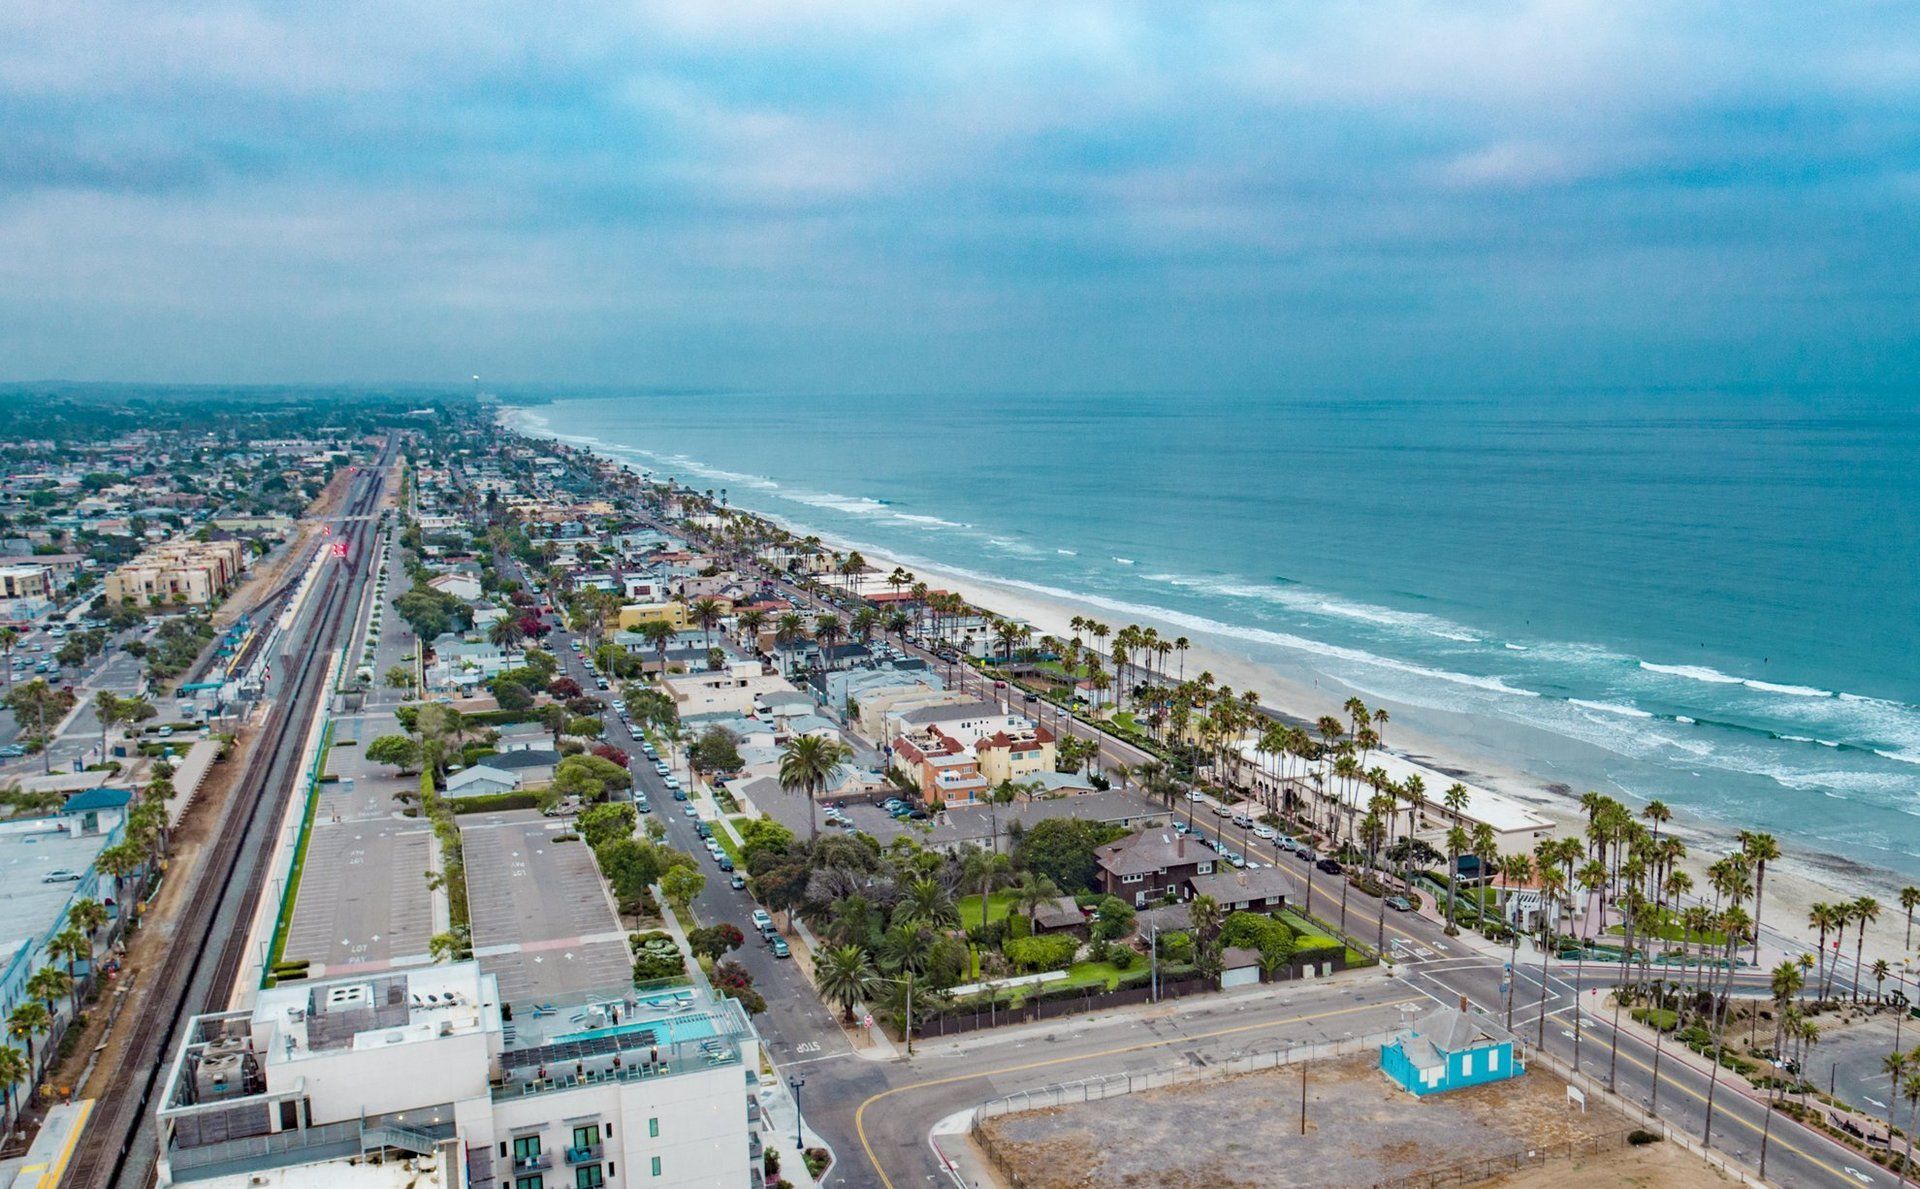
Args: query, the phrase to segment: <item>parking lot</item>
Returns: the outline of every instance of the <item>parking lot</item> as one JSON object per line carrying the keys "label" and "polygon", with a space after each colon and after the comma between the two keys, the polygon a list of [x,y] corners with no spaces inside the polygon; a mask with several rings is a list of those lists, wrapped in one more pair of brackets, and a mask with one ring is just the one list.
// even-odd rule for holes
{"label": "parking lot", "polygon": [[313,977],[372,972],[430,961],[429,939],[436,930],[435,899],[425,875],[437,867],[433,833],[424,818],[406,816],[392,795],[397,789],[417,788],[417,777],[395,777],[387,766],[368,762],[361,750],[364,740],[400,729],[390,714],[348,715],[336,720],[327,769],[340,779],[322,784],[283,957],[313,962]]}
{"label": "parking lot", "polygon": [[[928,846],[943,848],[972,844],[986,847],[997,823],[1003,850],[1010,826],[1017,821],[1028,827],[1046,818],[1061,817],[1114,822],[1131,826],[1167,821],[1166,807],[1133,790],[1115,790],[1012,803],[995,807],[977,806],[953,808],[927,822],[897,820],[878,805],[848,804],[842,812],[853,827],[877,838],[883,844],[907,833]],[[762,795],[755,798],[755,806],[805,838],[808,832],[807,806],[799,796],[788,794]],[[828,821],[822,806],[819,827],[824,834],[840,829]]]}
{"label": "parking lot", "polygon": [[563,819],[547,819],[531,809],[463,818],[461,825],[475,952],[485,970],[498,976],[503,1000],[516,1005],[566,1004],[623,993],[631,987],[631,965],[626,938],[595,867],[593,855],[583,842],[554,842],[571,824]]}

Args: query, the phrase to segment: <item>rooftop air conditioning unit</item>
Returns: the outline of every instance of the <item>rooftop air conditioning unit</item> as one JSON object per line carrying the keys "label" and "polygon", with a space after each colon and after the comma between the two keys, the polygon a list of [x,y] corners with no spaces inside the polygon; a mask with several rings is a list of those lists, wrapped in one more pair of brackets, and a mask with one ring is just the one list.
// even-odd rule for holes
{"label": "rooftop air conditioning unit", "polygon": [[195,1082],[199,1096],[202,1100],[223,1097],[240,1092],[244,1085],[244,1064],[239,1055],[229,1055],[202,1061],[196,1071]]}

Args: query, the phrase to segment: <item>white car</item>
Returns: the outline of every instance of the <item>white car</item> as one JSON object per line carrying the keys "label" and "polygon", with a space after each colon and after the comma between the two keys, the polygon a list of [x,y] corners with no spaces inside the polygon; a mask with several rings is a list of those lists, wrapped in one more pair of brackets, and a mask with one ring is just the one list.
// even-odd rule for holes
{"label": "white car", "polygon": [[1206,798],[1204,793],[1198,790],[1190,790],[1186,796],[1189,801],[1197,803],[1204,802]]}
{"label": "white car", "polygon": [[1258,824],[1253,827],[1253,833],[1255,837],[1267,840],[1273,840],[1276,836],[1276,832],[1272,827],[1262,824]]}
{"label": "white car", "polygon": [[1228,806],[1217,803],[1212,806],[1212,811],[1216,816],[1224,818],[1229,817],[1233,812]]}
{"label": "white car", "polygon": [[769,913],[763,909],[754,909],[751,915],[751,920],[754,926],[763,933],[767,930],[772,928],[772,919]]}

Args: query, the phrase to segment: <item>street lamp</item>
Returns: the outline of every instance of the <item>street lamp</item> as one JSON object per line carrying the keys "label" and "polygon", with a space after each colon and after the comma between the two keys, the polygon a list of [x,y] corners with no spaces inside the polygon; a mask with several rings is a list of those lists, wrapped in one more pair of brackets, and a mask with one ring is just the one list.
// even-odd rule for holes
{"label": "street lamp", "polygon": [[799,1091],[805,1083],[805,1079],[797,1076],[789,1076],[787,1082],[791,1095],[795,1111],[795,1145],[797,1151],[803,1151],[802,1124],[799,1101]]}

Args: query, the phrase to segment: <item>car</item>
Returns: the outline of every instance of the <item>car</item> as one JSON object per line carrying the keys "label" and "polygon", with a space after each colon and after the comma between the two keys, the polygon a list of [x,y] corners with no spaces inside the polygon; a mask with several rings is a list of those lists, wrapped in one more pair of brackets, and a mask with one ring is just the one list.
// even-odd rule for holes
{"label": "car", "polygon": [[1187,798],[1190,802],[1199,803],[1204,802],[1206,798],[1204,793],[1198,790],[1190,790],[1187,794]]}
{"label": "car", "polygon": [[1411,901],[1405,896],[1395,895],[1386,898],[1384,902],[1388,908],[1402,912],[1412,912],[1414,907]]}
{"label": "car", "polygon": [[582,643],[577,639],[568,640],[571,651],[578,652],[582,651]]}
{"label": "car", "polygon": [[682,787],[680,783],[676,777],[670,775],[663,778],[663,782],[668,789],[679,791]]}
{"label": "car", "polygon": [[1177,834],[1186,835],[1192,833],[1192,827],[1184,822],[1175,822],[1172,828]]}
{"label": "car", "polygon": [[785,940],[778,936],[774,936],[769,939],[769,947],[774,957],[780,959],[790,958],[791,954],[790,948]]}
{"label": "car", "polygon": [[1237,869],[1246,867],[1246,860],[1239,852],[1231,851],[1227,851],[1224,856],[1226,862]]}
{"label": "car", "polygon": [[1232,818],[1232,824],[1249,830],[1254,824],[1251,817],[1243,813],[1235,813]]}
{"label": "car", "polygon": [[174,732],[174,728],[170,725],[163,725],[158,729],[156,733],[159,737],[164,738],[171,737]]}
{"label": "car", "polygon": [[604,691],[610,689],[609,683],[604,677],[595,679],[595,685],[596,689]]}
{"label": "car", "polygon": [[712,827],[707,823],[703,821],[696,824],[696,832],[699,837],[710,840],[712,837]]}
{"label": "car", "polygon": [[746,887],[746,877],[736,872],[731,877],[729,881],[729,886],[734,890],[744,890]]}
{"label": "car", "polygon": [[715,858],[718,866],[721,871],[727,873],[733,873],[735,869],[735,865],[731,859],[723,853],[716,853]]}
{"label": "car", "polygon": [[690,803],[683,806],[683,815],[691,818],[698,818],[698,808]]}
{"label": "car", "polygon": [[765,909],[757,908],[751,912],[750,919],[755,929],[763,934],[772,929],[773,923],[770,915]]}
{"label": "car", "polygon": [[1341,874],[1344,869],[1342,864],[1331,857],[1318,859],[1315,863],[1317,869],[1328,874]]}
{"label": "car", "polygon": [[637,812],[641,814],[650,814],[653,810],[649,799],[643,797],[635,799],[634,804]]}
{"label": "car", "polygon": [[664,761],[656,760],[653,766],[657,774],[664,777],[670,775],[670,768]]}
{"label": "car", "polygon": [[23,746],[16,744],[0,745],[0,758],[14,758],[23,756],[27,754],[26,750]]}
{"label": "car", "polygon": [[642,742],[642,749],[643,753],[647,758],[657,760],[658,758],[657,752],[651,742]]}
{"label": "car", "polygon": [[1255,837],[1267,840],[1273,840],[1276,836],[1276,831],[1271,827],[1264,824],[1257,824],[1253,826],[1252,831]]}
{"label": "car", "polygon": [[58,868],[49,872],[42,877],[42,882],[47,884],[76,883],[81,881],[83,877],[79,872],[65,868]]}
{"label": "car", "polygon": [[1212,806],[1212,812],[1218,817],[1226,818],[1232,816],[1233,810],[1226,805],[1217,803]]}

